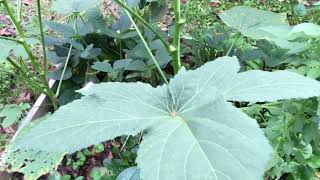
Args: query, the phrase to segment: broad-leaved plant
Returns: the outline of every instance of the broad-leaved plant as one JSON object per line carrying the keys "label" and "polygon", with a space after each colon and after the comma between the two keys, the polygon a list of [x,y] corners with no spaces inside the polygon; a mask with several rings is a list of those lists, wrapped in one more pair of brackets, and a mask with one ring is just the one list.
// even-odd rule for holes
{"label": "broad-leaved plant", "polygon": [[135,135],[140,132],[144,132],[143,140],[138,151],[137,163],[140,170],[141,179],[150,180],[161,179],[208,179],[212,180],[233,179],[262,179],[266,166],[272,155],[272,149],[255,120],[249,117],[233,106],[232,101],[257,102],[275,101],[277,100],[318,96],[320,92],[320,86],[318,82],[294,73],[285,71],[268,72],[260,71],[250,71],[238,73],[240,67],[236,57],[222,57],[210,62],[195,70],[186,71],[184,68],[167,84],[155,87],[142,83],[106,83],[90,85],[81,90],[82,98],[62,107],[52,115],[40,121],[19,136],[12,146],[12,151],[34,150],[55,153],[72,153],[83,148],[123,135]]}

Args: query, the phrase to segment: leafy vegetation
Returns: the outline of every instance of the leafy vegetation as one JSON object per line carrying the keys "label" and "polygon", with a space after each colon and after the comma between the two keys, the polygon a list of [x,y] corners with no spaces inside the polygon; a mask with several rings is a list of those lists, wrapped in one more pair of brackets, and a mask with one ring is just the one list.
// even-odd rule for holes
{"label": "leafy vegetation", "polygon": [[[27,125],[23,123],[2,155],[3,169],[10,172],[19,172],[24,174],[25,179],[32,180],[40,177],[55,180],[83,179],[90,178],[95,180],[106,179],[250,179],[319,179],[319,118],[318,98],[320,91],[319,51],[320,27],[317,23],[317,5],[311,6],[290,1],[227,1],[176,1],[169,3],[162,1],[128,1],[116,0],[112,5],[119,9],[118,14],[104,14],[98,1],[74,0],[68,2],[57,0],[53,3],[53,9],[64,16],[64,21],[46,21],[42,23],[40,1],[37,1],[39,32],[34,34],[42,44],[43,60],[29,53],[34,43],[16,38],[1,36],[5,42],[11,42],[2,56],[18,73],[1,67],[3,72],[25,83],[31,89],[49,96],[54,107],[52,113]],[[16,123],[28,106],[6,105],[1,115],[3,128]],[[15,22],[19,37],[29,38],[29,28],[24,28]],[[56,93],[48,89],[46,77],[59,81]],[[7,1],[0,1],[13,21],[20,19],[12,14]],[[25,60],[35,66],[36,78],[30,74]],[[45,35],[47,29],[54,33]],[[8,142],[1,140],[1,147]],[[195,7],[194,12],[189,9]]]}

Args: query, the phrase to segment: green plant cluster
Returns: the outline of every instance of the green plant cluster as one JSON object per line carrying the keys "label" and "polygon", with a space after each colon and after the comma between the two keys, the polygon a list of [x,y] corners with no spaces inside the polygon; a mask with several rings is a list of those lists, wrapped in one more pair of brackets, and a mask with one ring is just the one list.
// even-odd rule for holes
{"label": "green plant cluster", "polygon": [[[102,14],[98,0],[93,1],[75,0],[68,2],[57,0],[54,4],[54,9],[59,13],[66,15],[67,23],[48,21],[43,25],[57,33],[55,36],[40,36],[46,48],[44,55],[50,64],[56,67],[45,75],[59,81],[58,89],[53,98],[60,107],[57,111],[25,126],[16,135],[2,157],[8,171],[24,173],[27,180],[38,179],[41,175],[54,171],[65,157],[65,165],[77,170],[85,167],[89,159],[105,152],[111,153],[113,157],[105,157],[101,167],[94,167],[87,177],[52,173],[49,179],[56,180],[82,179],[91,178],[95,180],[104,179],[186,179],[280,179],[297,180],[304,179],[317,180],[319,173],[319,118],[318,97],[320,93],[320,62],[319,55],[320,25],[299,22],[311,14],[302,14],[303,8],[293,2],[283,1],[272,4],[273,1],[240,1],[238,5],[244,4],[249,6],[239,6],[231,1],[221,3],[211,20],[207,15],[211,13],[210,7],[202,12],[195,10],[195,19],[187,17],[194,0],[183,5],[179,0],[169,3],[161,0],[155,1],[115,0],[121,10],[121,15],[112,22]],[[158,25],[161,18],[168,10],[172,10],[173,22],[168,31],[162,31]],[[181,28],[192,24],[198,18],[202,19],[203,28],[192,31]],[[198,3],[196,8],[202,10],[202,3]],[[111,146],[105,147],[106,140]],[[268,10],[287,13],[275,13]]]}

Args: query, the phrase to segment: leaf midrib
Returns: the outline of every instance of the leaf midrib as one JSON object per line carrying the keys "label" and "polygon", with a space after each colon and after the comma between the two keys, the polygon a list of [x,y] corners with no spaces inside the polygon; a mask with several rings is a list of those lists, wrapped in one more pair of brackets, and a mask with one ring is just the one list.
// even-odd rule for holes
{"label": "leaf midrib", "polygon": [[[202,147],[199,142],[204,140],[199,140],[195,137],[193,132],[190,128],[186,122],[186,120],[180,115],[175,116],[178,117],[181,121],[182,123],[186,128],[196,143],[200,148],[201,152],[205,157],[209,164],[211,169],[212,169],[215,174],[216,179],[218,180],[217,176],[215,172],[217,171],[224,175],[225,176],[230,177],[228,176],[219,170],[218,170],[211,166],[212,163],[208,158],[205,152],[204,152]],[[243,168],[249,176],[251,176],[247,171],[247,170],[238,159],[234,157],[234,155],[229,152],[228,152],[233,158],[239,162],[239,163]],[[226,124],[220,124],[222,125],[233,130],[238,133],[245,137],[246,139],[250,140],[249,138],[237,130],[235,130],[235,129],[225,125]],[[215,143],[216,145],[221,147],[223,149],[227,149],[221,145]],[[214,142],[209,142],[212,143]],[[232,179],[231,177],[230,179]]]}
{"label": "leaf midrib", "polygon": [[184,119],[181,115],[177,115],[176,117],[178,117],[181,121],[183,125],[187,130],[189,134],[190,134],[194,141],[200,148],[199,148],[201,152],[205,157],[206,160],[209,164],[210,168],[214,174],[216,180],[218,180],[217,174],[215,169],[213,168],[211,164],[212,164],[210,160],[208,158],[206,154],[203,150],[201,145],[200,145],[198,141],[194,135],[192,131],[189,127],[185,120]]}

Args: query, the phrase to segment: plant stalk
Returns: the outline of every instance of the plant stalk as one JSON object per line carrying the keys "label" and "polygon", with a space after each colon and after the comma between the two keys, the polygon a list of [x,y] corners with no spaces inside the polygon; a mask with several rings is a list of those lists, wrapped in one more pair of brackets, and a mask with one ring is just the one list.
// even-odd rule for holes
{"label": "plant stalk", "polygon": [[37,8],[38,18],[40,26],[40,30],[41,40],[43,55],[43,63],[44,75],[46,78],[47,79],[48,70],[47,63],[46,50],[45,46],[44,33],[42,23],[42,22],[41,5],[40,0],[37,0]]}
{"label": "plant stalk", "polygon": [[2,3],[10,18],[12,22],[15,27],[16,31],[18,32],[19,38],[20,43],[22,44],[32,63],[33,64],[34,64],[36,69],[40,72],[41,68],[40,69],[39,64],[40,63],[36,62],[36,58],[34,56],[31,51],[31,49],[27,43],[25,37],[25,35],[22,28],[20,23],[16,18],[13,13],[10,7],[9,8],[8,0],[2,0]]}
{"label": "plant stalk", "polygon": [[126,10],[125,11],[125,12],[128,16],[139,36],[143,44],[147,50],[150,56],[157,68],[157,69],[162,77],[165,83],[168,84],[169,84],[169,83],[161,68],[158,63],[155,57],[147,44],[147,43],[144,38],[141,32],[132,18],[131,14]]}
{"label": "plant stalk", "polygon": [[4,7],[10,18],[10,19],[15,27],[16,31],[18,32],[19,38],[18,42],[23,46],[32,64],[34,65],[37,72],[40,73],[41,80],[44,86],[44,90],[43,88],[41,92],[42,92],[49,96],[49,97],[52,101],[55,110],[56,110],[58,106],[57,101],[55,98],[54,93],[50,87],[49,86],[47,76],[45,73],[42,73],[44,70],[41,69],[41,64],[37,62],[37,60],[35,56],[34,56],[28,43],[27,43],[25,34],[22,27],[20,23],[21,23],[15,16],[9,5],[8,0],[1,0],[0,2]]}
{"label": "plant stalk", "polygon": [[175,51],[173,53],[173,62],[174,74],[177,74],[181,67],[181,60],[180,53],[181,43],[180,45],[181,37],[181,32],[180,34],[182,24],[183,24],[181,17],[181,4],[180,0],[175,0],[174,3],[175,25],[174,23],[174,34],[173,43],[175,47]]}
{"label": "plant stalk", "polygon": [[71,56],[72,48],[74,46],[70,45],[69,51],[68,54],[64,68],[61,76],[60,79],[57,90],[55,96],[57,99],[58,97],[59,96],[62,83],[64,75],[66,70]]}
{"label": "plant stalk", "polygon": [[17,0],[16,2],[17,10],[16,8],[17,16],[17,21],[20,22],[21,22],[22,16],[22,0]]}

